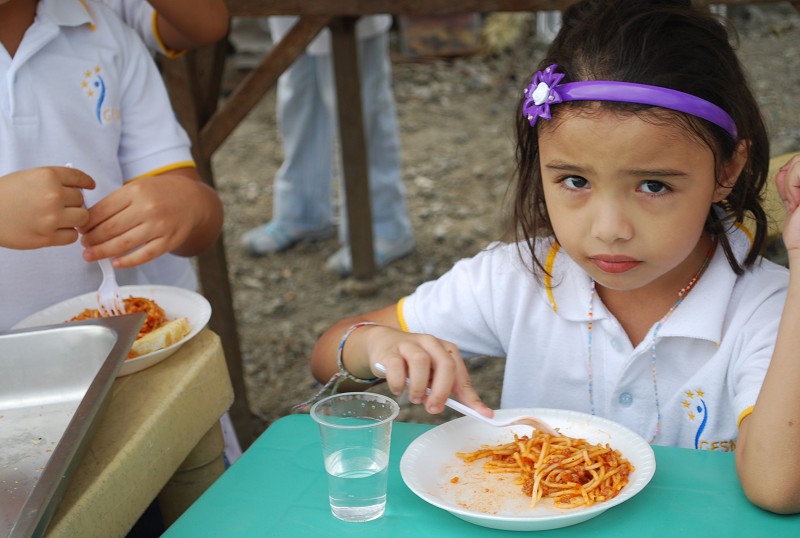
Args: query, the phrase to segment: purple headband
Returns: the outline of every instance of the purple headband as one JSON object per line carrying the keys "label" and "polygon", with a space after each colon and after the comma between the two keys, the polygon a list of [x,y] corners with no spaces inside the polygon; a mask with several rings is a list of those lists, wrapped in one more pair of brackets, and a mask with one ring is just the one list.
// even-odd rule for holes
{"label": "purple headband", "polygon": [[551,119],[550,105],[566,101],[590,100],[626,102],[651,105],[686,113],[704,119],[722,128],[730,134],[734,141],[738,140],[737,129],[734,121],[722,108],[697,96],[671,89],[655,86],[615,81],[587,81],[570,83],[559,85],[565,74],[556,72],[557,65],[553,64],[542,71],[538,71],[525,91],[525,100],[523,106],[523,114],[533,127],[539,117],[547,120]]}

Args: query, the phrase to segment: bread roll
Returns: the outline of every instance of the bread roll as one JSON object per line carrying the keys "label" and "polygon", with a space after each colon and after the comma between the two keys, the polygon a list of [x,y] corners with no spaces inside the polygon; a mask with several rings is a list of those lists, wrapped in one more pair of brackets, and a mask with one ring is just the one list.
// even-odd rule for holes
{"label": "bread roll", "polygon": [[188,318],[182,317],[168,322],[156,329],[146,334],[135,341],[127,358],[132,358],[137,357],[163,349],[181,340],[189,333],[191,329]]}

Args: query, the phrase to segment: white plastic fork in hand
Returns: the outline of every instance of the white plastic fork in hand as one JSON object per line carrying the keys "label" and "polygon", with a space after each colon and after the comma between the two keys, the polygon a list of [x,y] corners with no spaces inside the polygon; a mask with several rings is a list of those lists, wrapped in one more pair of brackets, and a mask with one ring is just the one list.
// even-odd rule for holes
{"label": "white plastic fork in hand", "polygon": [[[124,302],[121,297],[119,287],[116,279],[114,270],[109,259],[99,259],[98,263],[101,269],[103,277],[97,293],[98,311],[104,316],[109,316],[122,315],[126,314],[126,310]],[[81,190],[84,201],[83,207],[86,208],[85,199],[85,193]],[[65,168],[73,168],[72,163],[66,163]]]}
{"label": "white plastic fork in hand", "polygon": [[100,313],[104,316],[124,315],[126,312],[125,304],[120,295],[119,287],[116,281],[114,270],[109,259],[99,259],[98,262],[103,274],[103,278],[97,293],[98,304]]}
{"label": "white plastic fork in hand", "polygon": [[[531,426],[540,431],[553,436],[561,436],[558,431],[543,421],[535,417],[523,415],[502,420],[486,417],[482,415],[475,410],[451,398],[447,398],[444,403],[448,407],[456,411],[489,424],[496,427],[502,427],[518,425],[524,425]],[[385,367],[379,363],[375,363],[375,369],[384,374],[386,373]],[[408,384],[410,380],[408,378],[405,383]],[[429,387],[425,392],[430,393]]]}

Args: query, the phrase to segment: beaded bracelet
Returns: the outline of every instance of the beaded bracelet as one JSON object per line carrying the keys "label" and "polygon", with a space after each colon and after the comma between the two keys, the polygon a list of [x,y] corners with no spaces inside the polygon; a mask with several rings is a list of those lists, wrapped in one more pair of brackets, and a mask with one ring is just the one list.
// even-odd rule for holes
{"label": "beaded bracelet", "polygon": [[349,336],[356,330],[364,326],[375,326],[379,324],[372,322],[360,322],[351,326],[346,330],[341,339],[338,347],[337,356],[337,362],[338,370],[318,392],[311,398],[292,407],[292,410],[300,410],[318,401],[327,390],[331,388],[331,394],[336,394],[341,383],[348,380],[361,384],[373,384],[383,379],[378,377],[367,379],[363,379],[355,376],[344,367],[343,360],[343,348]]}

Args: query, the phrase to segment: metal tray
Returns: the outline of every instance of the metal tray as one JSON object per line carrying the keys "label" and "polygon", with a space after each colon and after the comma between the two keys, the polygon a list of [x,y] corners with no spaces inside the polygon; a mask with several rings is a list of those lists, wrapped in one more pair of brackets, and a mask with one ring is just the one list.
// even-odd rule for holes
{"label": "metal tray", "polygon": [[93,431],[93,425],[101,414],[112,384],[145,318],[143,313],[84,321],[0,333],[0,537],[17,538],[43,535]]}

